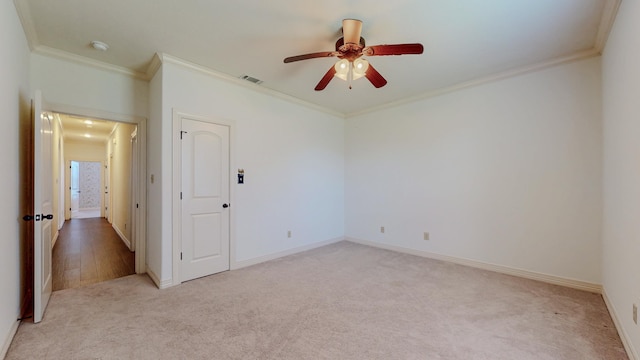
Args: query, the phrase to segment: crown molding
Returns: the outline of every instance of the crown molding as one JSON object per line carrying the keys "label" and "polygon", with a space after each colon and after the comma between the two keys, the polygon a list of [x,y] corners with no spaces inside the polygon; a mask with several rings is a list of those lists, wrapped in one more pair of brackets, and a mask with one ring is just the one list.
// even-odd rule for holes
{"label": "crown molding", "polygon": [[126,75],[134,78],[148,81],[150,78],[146,74],[123,67],[110,64],[57,49],[42,45],[40,45],[37,35],[37,31],[33,22],[29,5],[26,0],[14,0],[14,5],[27,39],[30,50],[34,53],[52,57],[85,65],[100,69],[114,72]]}
{"label": "crown molding", "polygon": [[351,113],[345,114],[345,118],[347,119],[411,103],[474,87],[498,81],[539,71],[548,68],[564,64],[579,61],[601,55],[597,49],[593,48],[589,50],[580,52],[570,55],[538,63],[501,72],[466,82],[420,94],[415,96],[383,104],[360,111]]}
{"label": "crown molding", "polygon": [[135,71],[127,68],[109,64],[56,49],[44,46],[39,46],[32,52],[97,68],[118,73],[148,82],[153,77],[164,63],[169,63],[193,70],[227,82],[309,108],[343,119],[347,119],[415,102],[485,84],[538,71],[547,68],[599,56],[602,52],[596,48],[566,56],[494,74],[478,79],[431,91],[425,93],[373,107],[360,111],[349,113],[342,113],[277,91],[244,81],[240,79],[165,53],[156,53],[144,73]]}
{"label": "crown molding", "polygon": [[162,63],[169,63],[193,70],[215,78],[221,80],[274,97],[290,102],[343,119],[345,118],[345,114],[328,108],[317,105],[283,93],[245,81],[227,74],[219,72],[197,64],[192,63],[182,59],[163,53],[157,55]]}
{"label": "crown molding", "polygon": [[604,49],[606,42],[611,31],[620,6],[622,0],[606,0],[605,2],[599,27],[595,42],[594,48],[601,54]]}
{"label": "crown molding", "polygon": [[34,22],[33,24],[30,8],[26,0],[14,0],[14,5],[26,36],[29,48],[32,51],[39,46],[39,43],[35,26]]}
{"label": "crown molding", "polygon": [[424,93],[396,101],[386,103],[363,110],[350,113],[344,113],[264,87],[247,82],[226,74],[178,58],[167,54],[155,54],[151,60],[145,72],[140,72],[124,67],[110,64],[46,46],[40,45],[35,26],[28,1],[24,0],[13,0],[14,5],[21,22],[30,49],[34,53],[57,58],[96,68],[121,74],[137,79],[148,81],[153,78],[164,62],[168,62],[182,66],[237,85],[340,118],[346,119],[434,97],[472,87],[540,70],[546,68],[601,55],[616,18],[622,0],[605,0],[601,18],[593,49],[555,59],[498,73],[481,78]]}
{"label": "crown molding", "polygon": [[147,68],[146,72],[146,76],[148,80],[151,80],[155,75],[160,68],[162,64],[162,60],[159,54],[155,53],[152,59]]}
{"label": "crown molding", "polygon": [[32,52],[38,54],[77,63],[78,64],[84,65],[121,74],[138,79],[147,81],[149,80],[146,73],[135,71],[128,68],[110,64],[61,50],[41,45],[33,49]]}

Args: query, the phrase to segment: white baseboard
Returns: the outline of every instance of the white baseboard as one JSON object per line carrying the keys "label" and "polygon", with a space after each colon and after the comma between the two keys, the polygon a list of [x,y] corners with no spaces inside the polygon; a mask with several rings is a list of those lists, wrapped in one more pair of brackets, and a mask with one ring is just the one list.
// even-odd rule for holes
{"label": "white baseboard", "polygon": [[478,261],[469,259],[461,258],[418,250],[359,239],[347,237],[346,240],[356,243],[423,257],[450,262],[471,267],[482,269],[519,277],[535,280],[543,282],[577,289],[600,294],[602,291],[602,285],[598,284],[541,273]]}
{"label": "white baseboard", "polygon": [[8,333],[3,345],[2,349],[0,351],[0,359],[5,359],[7,353],[14,337],[18,329],[20,322],[19,320],[14,322]]}
{"label": "white baseboard", "polygon": [[622,327],[614,305],[609,299],[606,292],[606,289],[603,289],[602,294],[604,301],[609,312],[620,337],[624,347],[630,360],[640,360],[638,353],[631,342],[629,336],[623,327]]}
{"label": "white baseboard", "polygon": [[59,235],[59,231],[57,229],[52,240],[52,247],[51,245],[52,249],[53,249],[58,239]]}
{"label": "white baseboard", "polygon": [[161,281],[157,275],[147,266],[146,268],[146,272],[147,274],[158,288],[161,289],[165,289],[172,286],[172,279]]}
{"label": "white baseboard", "polygon": [[286,256],[313,249],[334,243],[345,240],[345,237],[339,237],[315,243],[286,250],[275,253],[269,254],[254,258],[246,260],[231,262],[230,270],[235,270],[246,267],[254,265]]}
{"label": "white baseboard", "polygon": [[129,240],[117,226],[118,225],[112,224],[113,229],[114,229],[124,243],[130,251],[132,249],[130,240]]}

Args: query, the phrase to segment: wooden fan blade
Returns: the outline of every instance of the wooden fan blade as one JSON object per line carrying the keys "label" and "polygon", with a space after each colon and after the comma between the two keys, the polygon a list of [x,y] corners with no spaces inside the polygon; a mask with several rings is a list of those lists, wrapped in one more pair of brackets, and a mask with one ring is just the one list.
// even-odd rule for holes
{"label": "wooden fan blade", "polygon": [[376,71],[370,63],[365,74],[365,77],[375,86],[373,87],[379,88],[385,86],[387,83],[387,81],[377,70]]}
{"label": "wooden fan blade", "polygon": [[363,49],[363,54],[367,56],[378,56],[393,55],[416,54],[422,54],[424,49],[422,44],[418,43],[412,43],[410,44],[402,44],[384,45],[380,45],[370,46]]}
{"label": "wooden fan blade", "polygon": [[332,57],[337,55],[339,53],[335,52],[318,52],[316,53],[312,53],[288,57],[284,59],[284,63],[288,63],[303,60],[316,58],[327,57]]}
{"label": "wooden fan blade", "polygon": [[327,72],[316,86],[315,89],[316,91],[320,91],[326,88],[326,87],[336,73],[335,67],[333,65]]}
{"label": "wooden fan blade", "polygon": [[359,44],[360,42],[362,26],[362,21],[354,19],[344,19],[342,24],[344,41],[345,44],[351,43],[354,44]]}

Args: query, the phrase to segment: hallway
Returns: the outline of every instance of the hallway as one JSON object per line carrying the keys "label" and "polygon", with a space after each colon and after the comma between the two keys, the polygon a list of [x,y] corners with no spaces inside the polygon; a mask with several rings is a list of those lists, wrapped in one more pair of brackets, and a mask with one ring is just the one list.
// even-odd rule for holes
{"label": "hallway", "polygon": [[59,237],[54,247],[52,259],[53,281],[53,291],[82,286],[130,275],[135,273],[134,258],[134,252],[130,251],[107,221],[103,218],[88,218],[67,220],[60,231]]}

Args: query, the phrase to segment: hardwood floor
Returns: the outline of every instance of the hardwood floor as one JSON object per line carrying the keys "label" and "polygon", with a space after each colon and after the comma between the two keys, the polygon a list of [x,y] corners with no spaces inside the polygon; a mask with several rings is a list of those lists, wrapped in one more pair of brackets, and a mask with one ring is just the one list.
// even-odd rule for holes
{"label": "hardwood floor", "polygon": [[60,232],[52,253],[53,291],[77,287],[130,275],[135,273],[134,258],[134,253],[129,250],[109,223],[103,218],[89,218],[85,219],[74,219],[66,221]]}

